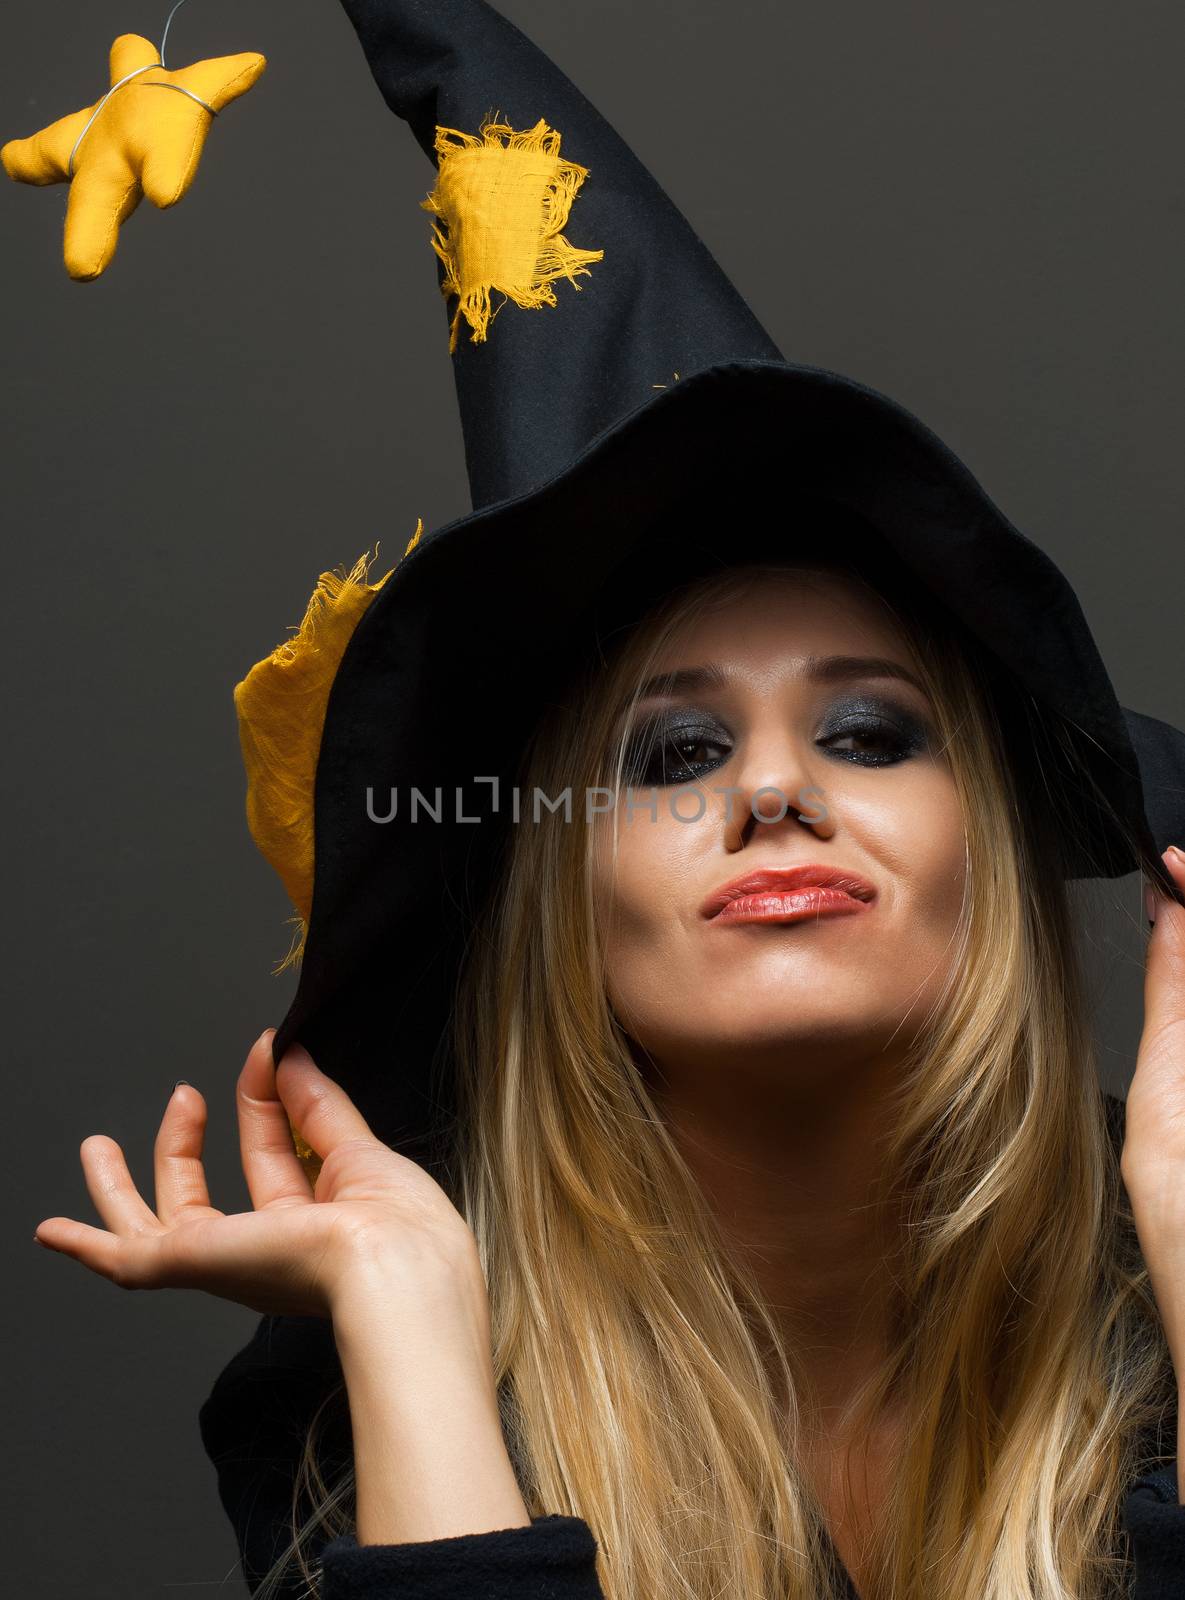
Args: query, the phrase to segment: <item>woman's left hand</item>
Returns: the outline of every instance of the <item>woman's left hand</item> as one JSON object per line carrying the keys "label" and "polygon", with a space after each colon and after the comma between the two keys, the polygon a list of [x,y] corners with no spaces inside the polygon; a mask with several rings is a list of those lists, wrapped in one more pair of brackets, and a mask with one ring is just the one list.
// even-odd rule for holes
{"label": "woman's left hand", "polygon": [[[1147,946],[1144,1023],[1135,1071],[1127,1096],[1121,1172],[1131,1203],[1139,1240],[1180,1383],[1185,1384],[1185,908],[1155,893],[1156,918]],[[1171,847],[1162,856],[1171,878],[1185,891],[1185,855]]]}

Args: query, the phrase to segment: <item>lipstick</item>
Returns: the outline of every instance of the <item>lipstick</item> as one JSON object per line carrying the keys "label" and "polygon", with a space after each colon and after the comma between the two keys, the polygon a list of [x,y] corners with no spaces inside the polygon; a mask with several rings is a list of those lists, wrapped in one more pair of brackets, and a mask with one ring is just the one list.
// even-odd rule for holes
{"label": "lipstick", "polygon": [[755,869],[718,887],[701,905],[701,916],[720,923],[747,922],[788,922],[820,918],[826,915],[858,914],[870,910],[877,893],[870,881],[846,868],[811,863],[789,867]]}

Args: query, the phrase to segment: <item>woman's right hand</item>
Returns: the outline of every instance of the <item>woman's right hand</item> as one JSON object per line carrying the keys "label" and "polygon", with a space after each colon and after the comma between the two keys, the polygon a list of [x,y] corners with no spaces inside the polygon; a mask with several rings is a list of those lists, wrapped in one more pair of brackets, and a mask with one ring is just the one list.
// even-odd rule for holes
{"label": "woman's right hand", "polygon": [[[117,1141],[99,1133],[87,1136],[80,1148],[87,1188],[106,1229],[61,1216],[41,1222],[34,1237],[125,1289],[197,1288],[263,1313],[332,1316],[342,1294],[375,1264],[417,1286],[445,1274],[482,1274],[473,1235],[447,1195],[423,1168],[379,1141],[345,1091],[319,1070],[304,1049],[293,1045],[276,1068],[272,1062],[273,1029],[267,1029],[250,1049],[236,1087],[241,1159],[253,1210],[228,1215],[211,1206],[202,1161],[207,1104],[196,1087],[180,1084],[171,1096],[154,1144],[155,1213],[139,1194]],[[313,1188],[292,1142],[289,1119],[323,1163]]]}

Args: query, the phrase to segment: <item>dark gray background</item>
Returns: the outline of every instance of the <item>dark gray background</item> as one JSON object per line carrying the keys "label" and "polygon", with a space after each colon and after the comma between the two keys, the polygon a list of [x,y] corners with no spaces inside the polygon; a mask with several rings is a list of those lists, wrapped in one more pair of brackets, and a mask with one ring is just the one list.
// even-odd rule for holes
{"label": "dark gray background", "polygon": [[[232,1087],[250,1042],[284,1013],[293,979],[270,971],[288,947],[287,900],[246,832],[232,685],[298,621],[318,573],[374,545],[397,556],[419,517],[435,527],[469,508],[441,302],[422,199],[433,168],[381,99],[345,14],[332,0],[189,0],[169,35],[170,65],[256,48],[270,59],[264,78],[214,126],[195,187],[170,213],[141,204],[102,280],[71,283],[60,259],[66,187],[0,186],[3,235],[5,584],[9,747],[5,793],[10,1392],[5,1407],[10,1589],[26,1596],[195,1596],[245,1593],[195,1418],[217,1370],[256,1324],[252,1311],[188,1291],[129,1294],[30,1241],[36,1223],[58,1213],[93,1221],[77,1148],[94,1131],[117,1138],[151,1201],[151,1143],[175,1078],[196,1082],[211,1104],[208,1162],[215,1203],[243,1208]],[[888,392],[928,421],[1073,580],[1124,703],[1185,726],[1182,656],[1183,371],[1180,8],[1165,1],[1127,8],[1080,0],[961,5],[851,0],[807,7],[775,0],[504,0],[502,6],[596,102],[681,205],[789,358],[834,368]],[[159,41],[168,0],[46,0],[7,15],[0,139],[24,135],[98,98],[113,37],[134,30]],[[1095,927],[1104,1076],[1122,1091],[1139,1039],[1144,931],[1136,876],[1099,887]]]}

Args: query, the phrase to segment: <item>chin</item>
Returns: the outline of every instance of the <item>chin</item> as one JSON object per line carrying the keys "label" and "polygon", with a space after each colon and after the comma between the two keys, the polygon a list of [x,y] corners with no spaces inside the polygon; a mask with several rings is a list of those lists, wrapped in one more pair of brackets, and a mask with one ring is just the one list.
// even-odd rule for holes
{"label": "chin", "polygon": [[852,967],[824,961],[808,974],[760,965],[742,973],[730,974],[728,983],[688,985],[688,1003],[697,1006],[684,1014],[694,1018],[696,1026],[740,1044],[748,1039],[754,1044],[817,1040],[821,1037],[873,1036],[884,1031],[886,1015],[898,1022],[909,1004],[894,993],[880,993],[871,982],[867,964]]}
{"label": "chin", "polygon": [[655,1025],[627,1030],[649,1056],[660,1064],[727,1064],[735,1069],[771,1067],[781,1074],[797,1063],[805,1066],[822,1063],[831,1066],[880,1056],[893,1029],[885,1027],[884,1013],[838,1015],[830,1009],[825,1013],[804,1015],[801,1009],[788,1013],[785,1006],[755,1014],[751,1004],[740,1014],[729,1017],[706,1015],[700,1007],[695,1033],[686,1032],[686,1011],[669,1031]]}

